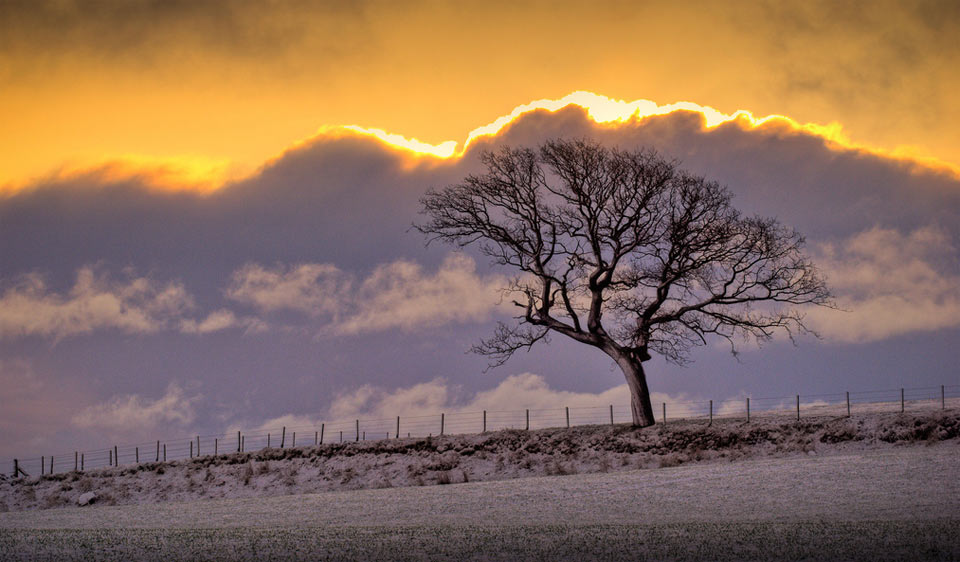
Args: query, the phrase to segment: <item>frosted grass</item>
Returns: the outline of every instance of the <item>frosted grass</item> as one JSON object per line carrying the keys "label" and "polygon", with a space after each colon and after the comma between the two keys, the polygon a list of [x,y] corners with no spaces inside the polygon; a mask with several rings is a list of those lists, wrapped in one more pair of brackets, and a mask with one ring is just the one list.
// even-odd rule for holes
{"label": "frosted grass", "polygon": [[960,554],[960,478],[960,444],[953,441],[835,455],[759,459],[717,464],[697,464],[661,469],[543,477],[449,485],[146,505],[98,506],[0,514],[0,559],[207,559],[216,560],[293,559],[404,560],[443,559],[586,559],[620,560],[665,559],[719,560],[736,559],[956,559]]}

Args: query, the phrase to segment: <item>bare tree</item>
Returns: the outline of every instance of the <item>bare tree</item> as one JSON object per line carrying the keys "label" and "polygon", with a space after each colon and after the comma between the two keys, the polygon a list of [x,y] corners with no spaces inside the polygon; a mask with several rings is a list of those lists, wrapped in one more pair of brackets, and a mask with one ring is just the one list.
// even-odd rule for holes
{"label": "bare tree", "polygon": [[831,305],[826,284],[803,252],[803,237],[772,219],[742,216],[732,205],[728,189],[679,169],[677,164],[647,150],[614,150],[588,140],[552,140],[537,148],[506,148],[481,155],[487,173],[467,176],[461,183],[428,192],[420,201],[427,220],[415,227],[430,238],[463,246],[476,245],[497,264],[512,267],[518,273],[508,289],[522,311],[513,324],[499,323],[494,335],[472,349],[493,358],[493,365],[501,365],[519,349],[528,349],[554,332],[599,349],[612,358],[623,372],[630,390],[633,423],[641,427],[654,424],[654,416],[643,366],[654,352],[679,365],[687,361],[690,348],[707,343],[710,335],[726,339],[736,354],[736,341],[767,341],[779,330],[791,336],[807,330],[796,305]]}

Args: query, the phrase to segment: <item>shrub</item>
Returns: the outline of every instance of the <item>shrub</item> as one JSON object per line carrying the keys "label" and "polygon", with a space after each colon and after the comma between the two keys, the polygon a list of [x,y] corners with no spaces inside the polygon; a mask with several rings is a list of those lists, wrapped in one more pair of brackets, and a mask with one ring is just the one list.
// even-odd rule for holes
{"label": "shrub", "polygon": [[659,459],[659,467],[664,468],[673,467],[682,464],[683,460],[680,455],[675,453],[671,453],[666,455],[661,455]]}
{"label": "shrub", "polygon": [[45,498],[41,509],[49,509],[59,507],[67,504],[69,501],[68,499],[55,492],[50,494]]}

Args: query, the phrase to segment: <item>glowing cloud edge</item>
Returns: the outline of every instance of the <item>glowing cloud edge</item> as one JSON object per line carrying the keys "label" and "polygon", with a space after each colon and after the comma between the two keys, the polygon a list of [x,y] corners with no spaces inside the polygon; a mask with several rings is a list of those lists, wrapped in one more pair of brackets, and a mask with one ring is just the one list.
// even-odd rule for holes
{"label": "glowing cloud edge", "polygon": [[[462,145],[450,140],[433,144],[378,128],[355,125],[322,125],[313,136],[291,144],[275,157],[267,159],[256,168],[261,169],[280,158],[287,152],[319,138],[352,135],[372,138],[417,160],[427,159],[448,160],[462,157],[473,142],[481,138],[494,136],[525,114],[539,110],[555,112],[574,104],[586,110],[588,117],[597,123],[619,123],[683,111],[698,113],[703,116],[705,128],[709,129],[733,122],[751,130],[770,124],[777,124],[789,130],[821,138],[831,149],[853,151],[898,161],[914,169],[946,174],[960,181],[960,165],[923,155],[911,146],[885,149],[854,142],[845,134],[838,122],[828,124],[800,123],[787,116],[775,114],[757,118],[750,110],[740,110],[727,114],[712,107],[686,101],[663,105],[644,99],[629,101],[614,99],[581,89],[558,99],[541,99],[517,106],[509,113],[471,131]],[[124,155],[109,158],[97,165],[78,166],[66,165],[46,176],[29,181],[0,185],[0,197],[9,196],[26,189],[37,181],[50,180],[58,181],[83,176],[95,176],[111,181],[138,179],[150,189],[169,191],[192,191],[206,196],[257,172],[226,160],[194,156],[153,157],[140,155]]]}
{"label": "glowing cloud edge", "polygon": [[644,99],[629,101],[614,99],[588,91],[578,90],[558,99],[545,98],[515,107],[509,114],[501,116],[490,123],[472,130],[458,151],[456,141],[445,141],[436,145],[375,128],[369,128],[357,125],[324,126],[317,133],[321,135],[340,131],[373,137],[390,146],[417,156],[445,159],[461,157],[473,142],[479,138],[493,136],[526,113],[541,110],[555,112],[571,105],[581,106],[595,123],[622,123],[630,120],[669,114],[678,111],[688,111],[702,114],[707,130],[734,121],[753,130],[767,124],[780,124],[790,130],[822,138],[831,148],[861,152],[918,166],[930,171],[946,173],[960,180],[960,166],[937,158],[918,154],[916,150],[908,147],[885,149],[852,141],[844,132],[840,123],[832,122],[826,125],[811,123],[800,123],[785,115],[773,114],[758,118],[750,110],[738,110],[730,114],[724,113],[712,107],[686,101],[663,105]]}

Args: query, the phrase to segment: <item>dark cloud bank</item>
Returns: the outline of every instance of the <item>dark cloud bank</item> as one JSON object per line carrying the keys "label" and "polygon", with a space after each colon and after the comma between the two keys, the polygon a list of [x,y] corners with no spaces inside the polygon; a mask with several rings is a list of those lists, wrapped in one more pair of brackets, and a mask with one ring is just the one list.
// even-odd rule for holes
{"label": "dark cloud bank", "polygon": [[[284,308],[269,313],[227,295],[233,274],[249,263],[286,273],[301,264],[331,264],[360,283],[380,266],[403,259],[435,272],[451,249],[430,245],[409,226],[417,218],[418,198],[427,188],[444,186],[478,169],[476,151],[502,144],[529,145],[554,136],[586,136],[624,147],[649,146],[680,160],[687,169],[727,184],[735,194],[735,204],[746,212],[773,216],[805,233],[812,250],[880,228],[907,236],[923,228],[938,233],[930,262],[947,282],[960,276],[956,248],[960,246],[960,181],[870,154],[831,150],[820,139],[774,125],[748,131],[733,123],[705,131],[699,114],[681,112],[616,126],[596,125],[578,107],[555,112],[537,111],[522,117],[496,137],[479,140],[460,161],[415,161],[369,139],[320,137],[282,155],[250,177],[209,196],[145,189],[135,180],[107,182],[95,174],[43,183],[0,201],[0,292],[23,286],[26,275],[43,276],[45,293],[68,299],[80,269],[89,267],[119,287],[138,279],[181,286],[193,301],[189,317],[200,322],[210,313],[225,309],[238,318],[259,318],[266,324],[255,330],[242,323],[207,333],[186,334],[174,320],[149,333],[107,327],[55,340],[35,334],[0,338],[0,356],[17,361],[17,373],[27,370],[51,396],[58,385],[83,386],[86,399],[102,402],[126,393],[159,398],[172,381],[186,386],[188,396],[202,395],[189,431],[218,430],[229,423],[254,422],[288,413],[323,412],[335,395],[365,384],[394,388],[443,376],[466,392],[490,388],[507,375],[527,371],[543,374],[555,388],[599,392],[623,382],[602,355],[559,340],[484,376],[484,359],[462,353],[493,324],[474,321],[342,335],[322,329],[331,320]],[[724,349],[703,349],[692,367],[681,369],[655,361],[650,371],[653,390],[705,398],[725,398],[741,392],[776,396],[957,382],[951,359],[960,334],[954,324],[936,331],[915,331],[864,343],[805,339],[799,348],[780,342],[734,361]],[[64,424],[91,402],[77,403],[72,411],[56,398],[57,412]],[[496,274],[477,256],[479,275]],[[85,433],[87,441],[100,443],[103,436]],[[957,297],[947,289],[932,298]],[[174,422],[167,431],[185,431]]]}

